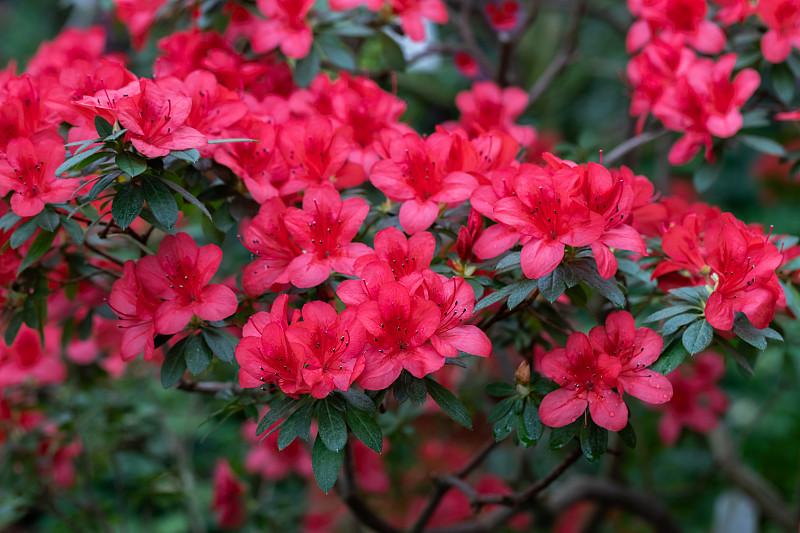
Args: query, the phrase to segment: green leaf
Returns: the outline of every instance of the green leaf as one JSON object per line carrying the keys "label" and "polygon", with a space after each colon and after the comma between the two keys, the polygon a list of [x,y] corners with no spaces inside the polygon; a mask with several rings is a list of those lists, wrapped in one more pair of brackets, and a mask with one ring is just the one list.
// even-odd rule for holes
{"label": "green leaf", "polygon": [[665,375],[671,372],[681,364],[687,355],[687,351],[682,342],[677,341],[674,342],[662,352],[658,359],[649,368],[653,371]]}
{"label": "green leaf", "polygon": [[566,289],[563,267],[560,265],[555,269],[538,280],[538,285],[541,295],[550,302],[555,302],[564,292]]}
{"label": "green leaf", "polygon": [[294,413],[282,424],[277,441],[277,446],[279,451],[283,450],[293,442],[297,436],[296,432],[295,425],[290,419],[294,414]]}
{"label": "green leaf", "polygon": [[170,155],[180,160],[182,160],[192,164],[196,162],[200,159],[200,154],[198,150],[194,148],[183,150],[171,150]]}
{"label": "green leaf", "polygon": [[708,190],[716,182],[720,175],[722,167],[721,163],[713,165],[703,164],[695,173],[693,176],[693,183],[697,191],[702,193]]}
{"label": "green leaf", "polygon": [[499,271],[511,268],[519,268],[521,261],[521,252],[511,252],[502,258],[497,264],[495,268],[496,271]]}
{"label": "green leaf", "polygon": [[318,423],[319,435],[327,447],[332,451],[341,451],[345,446],[347,439],[347,427],[343,419],[340,411],[335,408],[329,398],[327,398],[319,402],[318,411]]}
{"label": "green leaf", "polygon": [[11,346],[13,343],[18,333],[23,322],[23,314],[21,311],[17,311],[12,315],[7,324],[3,335],[6,346]]}
{"label": "green leaf", "polygon": [[323,35],[318,38],[317,41],[327,59],[336,66],[344,70],[353,71],[357,65],[352,51],[337,38],[331,35]]}
{"label": "green leaf", "polygon": [[580,434],[581,448],[586,459],[591,462],[597,461],[605,452],[608,445],[608,430],[599,426],[591,420],[586,425],[581,426]]}
{"label": "green leaf", "polygon": [[144,196],[140,187],[130,182],[126,182],[119,190],[114,197],[112,204],[112,215],[115,221],[122,229],[126,229],[139,215],[142,209],[144,202]]}
{"label": "green leaf", "polygon": [[55,174],[57,177],[69,170],[77,166],[82,162],[104,148],[104,145],[99,145],[79,153],[68,159],[56,169]]}
{"label": "green leaf", "polygon": [[357,438],[363,442],[367,447],[381,454],[383,443],[383,437],[380,427],[369,412],[353,408],[348,408],[345,412],[347,424],[351,429]]}
{"label": "green leaf", "polygon": [[20,221],[23,218],[12,211],[8,211],[7,213],[0,218],[0,230],[4,231],[8,231],[10,229]]}
{"label": "green leaf", "polygon": [[145,177],[142,181],[142,187],[144,198],[154,217],[163,225],[168,228],[172,228],[177,221],[178,215],[178,209],[177,204],[173,195],[163,182]]}
{"label": "green leaf", "polygon": [[162,364],[160,376],[162,385],[165,389],[169,388],[178,382],[186,371],[185,347],[189,339],[185,338],[176,343],[167,353]]}
{"label": "green leaf", "polygon": [[426,376],[425,382],[428,393],[431,397],[447,415],[460,424],[472,430],[472,423],[468,412],[459,399],[443,386],[432,379]]}
{"label": "green leaf", "polygon": [[57,233],[58,232],[41,231],[34,240],[30,248],[21,263],[17,271],[18,275],[34,263],[40,259],[49,251]]}
{"label": "green leaf", "polygon": [[511,411],[503,417],[495,422],[493,426],[493,435],[496,442],[499,442],[507,437],[516,427],[519,420],[519,414]]}
{"label": "green leaf", "polygon": [[81,226],[74,220],[64,215],[60,217],[61,224],[76,244],[81,245],[83,242],[84,232]]}
{"label": "green leaf", "polygon": [[213,355],[211,350],[200,335],[193,335],[189,340],[185,348],[185,357],[188,368],[192,374],[196,376],[204,371],[211,363]]}
{"label": "green leaf", "polygon": [[516,282],[492,293],[486,296],[476,303],[472,312],[475,313],[506,298],[514,289],[517,284]]}
{"label": "green leaf", "polygon": [[104,191],[121,175],[117,172],[112,172],[112,173],[105,175],[96,181],[92,186],[85,200],[91,201],[95,200]]}
{"label": "green leaf", "polygon": [[761,153],[763,153],[780,156],[785,156],[786,152],[783,146],[774,140],[765,137],[741,134],[737,138],[745,145]]}
{"label": "green leaf", "polygon": [[676,316],[671,318],[665,322],[662,328],[662,336],[665,337],[677,332],[680,328],[697,320],[704,317],[696,312],[695,312]]}
{"label": "green leaf", "polygon": [[558,428],[552,428],[550,436],[549,445],[550,449],[553,450],[560,449],[570,442],[578,435],[581,430],[583,417],[579,417],[577,420],[566,426]]}
{"label": "green leaf", "polygon": [[770,75],[772,86],[779,100],[786,104],[791,102],[796,92],[797,78],[786,64],[780,63],[772,66]]}
{"label": "green leaf", "polygon": [[537,441],[541,438],[544,428],[543,424],[540,419],[538,408],[532,400],[529,399],[525,401],[524,407],[520,416],[520,424],[524,429],[526,434],[531,441]]}
{"label": "green leaf", "polygon": [[277,442],[279,450],[283,450],[288,446],[298,437],[304,440],[308,439],[312,418],[313,404],[307,395],[303,400],[300,400],[300,407],[293,412],[284,422],[281,427]]}
{"label": "green leaf", "polygon": [[182,198],[199,209],[207,218],[212,219],[211,215],[205,206],[195,197],[190,193],[170,180],[160,177],[159,179],[162,183],[176,191]]}
{"label": "green leaf", "polygon": [[371,399],[365,394],[353,389],[346,391],[337,391],[338,394],[344,398],[349,405],[357,409],[366,411],[373,414],[377,409],[372,399]]}
{"label": "green leaf", "polygon": [[699,287],[682,287],[669,290],[669,294],[677,299],[690,302],[698,305],[702,307],[705,303],[705,301],[708,297],[708,293],[703,285]]}
{"label": "green leaf", "polygon": [[515,406],[519,397],[517,396],[512,396],[504,399],[497,403],[487,414],[487,422],[493,423],[506,417],[512,410]]}
{"label": "green leaf", "polygon": [[212,328],[206,328],[201,331],[206,343],[212,351],[218,358],[227,363],[233,363],[235,356],[235,348],[237,339],[228,333],[218,329]]}
{"label": "green leaf", "polygon": [[645,318],[642,322],[644,324],[658,321],[672,317],[690,310],[695,309],[694,307],[687,305],[677,305],[663,309],[652,314]]}
{"label": "green leaf", "polygon": [[738,312],[734,321],[733,330],[736,335],[747,343],[761,350],[765,350],[767,346],[767,337],[777,340],[784,340],[779,334],[770,328],[758,329],[752,324],[744,313]]}
{"label": "green leaf", "polygon": [[104,118],[98,115],[94,120],[95,128],[99,136],[102,138],[109,136],[113,134],[113,126]]}
{"label": "green leaf", "polygon": [[383,59],[387,69],[398,72],[404,72],[406,68],[406,61],[402,50],[396,41],[384,33],[379,33],[379,39]]}
{"label": "green leaf", "polygon": [[594,262],[584,261],[577,261],[569,264],[568,267],[579,279],[598,292],[618,307],[624,307],[626,300],[615,278],[606,279],[601,276],[597,270]]}
{"label": "green leaf", "polygon": [[30,238],[35,233],[39,226],[36,217],[24,221],[12,234],[9,240],[9,244],[12,249],[16,249]]}
{"label": "green leaf", "polygon": [[408,400],[409,396],[409,386],[410,382],[409,378],[410,376],[406,370],[403,370],[397,380],[393,383],[392,388],[393,395],[396,401],[401,404]]}
{"label": "green leaf", "polygon": [[148,166],[147,161],[142,157],[132,152],[126,152],[119,153],[115,158],[115,162],[119,168],[132,178],[141,174],[147,170]]}
{"label": "green leaf", "polygon": [[270,405],[270,411],[268,411],[258,424],[256,430],[256,436],[260,435],[266,431],[289,412],[299,401],[287,396],[282,398],[277,402],[272,402]]}
{"label": "green leaf", "polygon": [[496,382],[490,384],[486,386],[486,390],[487,394],[491,396],[502,397],[513,395],[517,393],[516,387],[508,383],[504,382]]}
{"label": "green leaf", "polygon": [[713,328],[705,319],[700,319],[689,326],[684,332],[682,336],[682,341],[689,354],[693,355],[700,352],[709,346],[713,338]]}
{"label": "green leaf", "polygon": [[312,468],[314,475],[316,481],[321,490],[327,494],[333,487],[335,483],[342,465],[344,456],[344,450],[332,451],[323,443],[322,439],[318,436],[313,446],[312,453]]}
{"label": "green leaf", "polygon": [[300,88],[307,88],[319,72],[321,60],[318,46],[313,43],[307,56],[297,61],[295,65],[294,74],[295,81]]}
{"label": "green leaf", "polygon": [[632,449],[636,447],[637,441],[636,435],[633,427],[629,421],[627,425],[622,429],[618,433],[619,437],[626,446]]}
{"label": "green leaf", "polygon": [[46,231],[54,231],[58,228],[59,224],[59,219],[58,215],[55,211],[50,208],[45,207],[40,213],[36,216],[37,222],[40,228]]}
{"label": "green leaf", "polygon": [[413,376],[409,373],[408,375],[412,378],[409,383],[408,386],[409,397],[413,404],[420,406],[425,403],[427,396],[427,392],[425,384],[423,380]]}
{"label": "green leaf", "polygon": [[538,284],[538,280],[528,279],[515,284],[513,289],[509,295],[507,305],[509,309],[513,309],[525,300],[536,288]]}

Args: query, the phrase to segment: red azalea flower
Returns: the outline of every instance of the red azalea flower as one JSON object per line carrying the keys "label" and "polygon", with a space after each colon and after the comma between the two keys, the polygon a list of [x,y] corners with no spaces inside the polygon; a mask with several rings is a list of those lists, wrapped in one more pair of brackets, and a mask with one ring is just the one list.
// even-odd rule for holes
{"label": "red azalea flower", "polygon": [[399,230],[393,227],[389,227],[377,232],[374,241],[374,253],[369,253],[359,257],[354,265],[354,270],[358,276],[365,271],[365,267],[376,261],[382,261],[389,265],[395,280],[400,280],[413,273],[420,272],[429,267],[435,251],[435,238],[431,233],[427,232],[418,233],[408,238]]}
{"label": "red azalea flower", "polygon": [[517,87],[501,88],[491,81],[475,82],[471,91],[464,91],[459,93],[456,98],[456,104],[461,113],[460,123],[469,133],[471,138],[495,130],[499,130],[512,136],[523,146],[528,146],[534,143],[536,139],[536,133],[533,127],[516,125],[515,121],[524,111],[528,104],[528,96],[527,92]]}
{"label": "red azalea flower", "polygon": [[47,130],[56,131],[61,118],[56,112],[45,105],[46,98],[42,98],[43,91],[39,81],[26,74],[19,77],[10,77],[0,88],[0,152],[7,151],[9,142],[16,138],[31,138],[34,134]]}
{"label": "red azalea flower", "polygon": [[379,390],[389,387],[398,377],[404,368],[416,377],[421,378],[441,368],[445,362],[445,357],[428,342],[441,323],[441,312],[435,303],[420,296],[412,295],[408,289],[400,283],[394,281],[383,284],[378,290],[377,299],[364,302],[359,305],[357,311],[359,319],[367,330],[367,342],[365,354],[365,368],[358,380],[359,385],[370,390]]}
{"label": "red azalea flower", "polygon": [[475,300],[474,291],[471,286],[458,276],[451,278],[438,274],[427,268],[423,273],[423,282],[417,291],[417,295],[423,295],[429,300],[435,302],[441,313],[440,323],[431,338],[432,345],[443,356],[452,358],[457,357],[459,351],[482,357],[490,357],[492,349],[492,345],[485,333],[477,327],[466,323],[471,319]]}
{"label": "red azalea flower", "polygon": [[388,0],[389,5],[391,6],[395,14],[399,15],[402,31],[413,41],[423,41],[425,38],[425,33],[424,20],[429,20],[438,24],[445,24],[448,20],[447,8],[441,0]]}
{"label": "red azalea flower", "polygon": [[267,52],[278,46],[285,55],[298,59],[305,57],[309,52],[313,38],[311,29],[305,19],[308,12],[314,4],[314,0],[258,0],[257,5],[260,11],[267,17],[267,21],[258,21],[259,31],[252,36],[252,45],[254,50],[259,53]]}
{"label": "red azalea flower", "polygon": [[211,505],[212,511],[216,514],[218,526],[223,529],[237,530],[244,524],[246,512],[245,504],[243,497],[246,492],[246,488],[243,482],[236,476],[227,460],[219,458],[214,469],[214,490]]}
{"label": "red azalea flower", "polygon": [[29,328],[23,323],[14,341],[11,345],[0,350],[0,390],[11,385],[18,385],[31,381],[39,385],[55,384],[62,383],[66,378],[66,369],[59,356],[60,350],[59,340],[60,334],[56,326],[44,326],[44,346],[42,346],[37,331]]}
{"label": "red azalea flower", "polygon": [[792,47],[800,48],[800,4],[795,0],[760,0],[754,10],[767,25],[769,29],[762,39],[761,48],[764,58],[773,63],[783,62],[789,55]]}
{"label": "red azalea flower", "polygon": [[161,242],[158,255],[147,256],[138,261],[135,272],[140,284],[166,301],[159,306],[154,316],[155,332],[161,334],[174,334],[184,328],[194,315],[204,320],[214,321],[224,319],[236,312],[238,304],[235,293],[229,288],[220,284],[207,285],[218,269],[223,254],[218,246],[211,244],[201,247],[185,232],[167,236]]}
{"label": "red azalea flower", "polygon": [[713,430],[719,422],[720,415],[724,413],[728,406],[728,399],[717,383],[725,373],[723,357],[713,352],[704,352],[693,357],[691,361],[682,364],[674,371],[669,374],[668,378],[672,385],[674,393],[672,400],[660,407],[664,413],[659,421],[658,428],[659,436],[666,445],[672,446],[677,440],[684,426],[700,433],[707,433]]}
{"label": "red azalea flower", "polygon": [[368,213],[369,207],[366,201],[360,198],[352,198],[342,201],[340,195],[332,186],[310,188],[304,193],[302,209],[291,207],[286,210],[285,224],[295,243],[306,252],[294,258],[287,267],[286,274],[292,284],[298,287],[312,287],[326,281],[332,270],[347,275],[354,275],[353,264],[357,258],[369,252],[369,248],[365,244],[351,242]]}
{"label": "red azalea flower", "polygon": [[674,33],[681,34],[692,47],[705,54],[716,54],[722,51],[725,45],[726,39],[724,32],[714,23],[705,19],[708,8],[706,0],[628,0],[628,6],[633,15],[639,19],[631,26],[627,38],[627,47],[630,54],[641,48],[660,33]]}
{"label": "red azalea flower", "polygon": [[152,359],[154,352],[154,337],[155,331],[154,318],[161,301],[147,290],[147,286],[142,286],[136,276],[135,263],[129,260],[123,266],[123,277],[114,283],[108,302],[113,311],[118,315],[122,322],[118,327],[123,328],[122,341],[120,345],[121,356],[124,361],[130,361],[136,358],[140,353],[144,352],[144,360],[148,361]]}
{"label": "red azalea flower", "polygon": [[365,362],[362,354],[366,339],[364,328],[359,321],[355,309],[345,309],[341,314],[337,314],[334,308],[328,304],[319,301],[309,303],[303,306],[302,315],[303,321],[292,325],[287,332],[289,340],[306,348],[305,364],[302,369],[303,378],[310,388],[311,395],[315,398],[324,398],[334,390],[348,390],[364,369]]}
{"label": "red azalea flower", "polygon": [[491,2],[486,6],[485,11],[491,25],[498,31],[512,31],[518,25],[520,7],[518,2],[514,0],[506,0],[504,1]]}
{"label": "red azalea flower", "polygon": [[46,130],[29,138],[15,138],[8,145],[4,159],[0,159],[0,195],[4,195],[11,191],[15,191],[10,200],[11,208],[18,216],[29,217],[39,214],[47,203],[57,203],[69,200],[79,186],[79,179],[60,179],[56,177],[55,170],[65,159],[64,140],[57,134]]}
{"label": "red azalea flower", "polygon": [[246,388],[263,387],[265,383],[276,383],[283,392],[295,398],[302,394],[310,393],[310,388],[303,378],[302,370],[306,362],[307,355],[303,346],[289,341],[286,334],[287,326],[275,321],[264,322],[260,316],[261,324],[253,323],[253,335],[245,334],[235,350],[235,356],[241,368],[239,374],[239,385]]}
{"label": "red azalea flower", "polygon": [[292,260],[302,254],[302,250],[293,242],[286,226],[285,217],[286,209],[283,203],[276,197],[263,203],[258,214],[245,229],[242,242],[247,249],[258,257],[244,269],[242,280],[242,286],[247,296],[257,296],[268,291],[271,286],[276,283],[289,283],[290,278],[287,269]]}
{"label": "red azalea flower", "polygon": [[131,141],[136,149],[147,157],[159,157],[168,155],[171,150],[183,150],[193,148],[201,148],[207,145],[206,137],[196,130],[184,125],[191,111],[192,100],[180,94],[167,92],[158,87],[152,80],[140,79],[140,93],[128,97],[124,97],[116,102],[117,117],[122,127],[127,128],[126,139]]}
{"label": "red azalea flower", "polygon": [[439,213],[439,202],[451,203],[462,202],[467,199],[478,184],[474,177],[465,172],[455,171],[447,172],[447,167],[453,141],[450,134],[438,132],[423,139],[415,134],[408,134],[397,137],[389,145],[389,159],[377,162],[370,171],[370,181],[387,196],[390,201],[403,202],[399,215],[400,222],[405,232],[412,235],[425,230],[435,221]]}
{"label": "red azalea flower", "polygon": [[274,432],[264,438],[256,435],[256,423],[251,420],[242,425],[241,436],[251,446],[245,458],[245,468],[248,473],[259,475],[268,480],[280,480],[286,478],[293,472],[305,478],[310,478],[313,474],[310,455],[300,439],[296,439],[287,447],[282,450],[278,450],[277,441],[280,432]]}
{"label": "red azalea flower", "polygon": [[593,349],[597,352],[618,357],[622,367],[617,377],[617,388],[621,394],[626,393],[649,403],[656,404],[668,402],[673,394],[672,386],[665,376],[646,368],[658,359],[663,345],[663,339],[654,331],[648,328],[636,329],[633,317],[627,311],[619,311],[608,315],[604,326],[597,326],[591,329],[589,336]]}
{"label": "red azalea flower", "polygon": [[775,270],[781,264],[782,256],[776,247],[763,236],[754,234],[745,227],[729,213],[725,213],[718,229],[720,235],[716,240],[717,244],[708,255],[707,260],[712,272],[712,280],[716,282],[705,308],[706,319],[713,327],[725,331],[730,330],[733,326],[735,312],[743,312],[755,327],[761,329],[767,327],[775,314],[776,305],[782,293]]}
{"label": "red azalea flower", "polygon": [[729,26],[736,23],[742,23],[751,15],[755,12],[755,7],[751,0],[710,0],[715,4],[720,7],[714,18],[719,21],[724,25]]}
{"label": "red azalea flower", "polygon": [[476,78],[480,73],[479,67],[475,59],[470,55],[463,52],[458,52],[454,58],[454,62],[458,70],[467,78]]}
{"label": "red azalea flower", "polygon": [[470,261],[473,257],[473,245],[477,238],[479,238],[483,230],[483,222],[481,214],[473,208],[470,212],[466,226],[462,226],[459,231],[455,246],[456,251],[460,259],[465,262]]}
{"label": "red azalea flower", "polygon": [[114,0],[117,10],[117,17],[126,25],[131,36],[134,48],[139,50],[142,49],[146,41],[151,27],[159,11],[169,0]]}
{"label": "red azalea flower", "polygon": [[618,393],[612,389],[617,386],[617,379],[622,367],[618,356],[594,352],[588,336],[577,331],[568,337],[566,349],[560,348],[547,352],[541,360],[542,372],[557,383],[561,388],[546,395],[542,401],[539,411],[542,422],[551,427],[562,427],[573,422],[585,413],[587,406],[594,422],[611,431],[620,431],[627,425],[628,409]]}

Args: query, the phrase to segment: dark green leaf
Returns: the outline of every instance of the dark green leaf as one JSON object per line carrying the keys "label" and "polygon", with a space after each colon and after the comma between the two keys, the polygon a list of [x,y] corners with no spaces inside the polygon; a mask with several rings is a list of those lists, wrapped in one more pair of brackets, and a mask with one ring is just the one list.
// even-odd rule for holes
{"label": "dark green leaf", "polygon": [[112,205],[112,215],[116,223],[123,229],[127,228],[139,215],[142,209],[144,202],[144,196],[140,187],[130,182],[126,182],[119,190],[114,197]]}
{"label": "dark green leaf", "polygon": [[23,321],[23,314],[21,311],[17,311],[12,315],[7,324],[4,333],[4,339],[6,346],[11,346],[13,343],[18,333]]}
{"label": "dark green leaf", "polygon": [[511,252],[502,258],[497,264],[495,268],[496,271],[499,271],[510,268],[515,268],[519,267],[521,260],[521,252]]}
{"label": "dark green leaf", "polygon": [[411,376],[406,370],[403,370],[398,378],[392,386],[392,390],[395,400],[401,404],[408,400],[410,392],[409,391],[410,380]]}
{"label": "dark green leaf", "polygon": [[581,448],[586,459],[591,462],[597,461],[606,451],[608,444],[608,430],[602,428],[592,421],[581,427],[580,434]]}
{"label": "dark green leaf", "polygon": [[311,401],[307,401],[300,406],[289,418],[286,423],[293,422],[295,427],[295,431],[298,437],[304,440],[308,440],[312,420],[313,408],[313,404]]}
{"label": "dark green leaf", "polygon": [[653,363],[649,368],[653,371],[665,375],[669,373],[679,366],[687,355],[687,351],[682,342],[676,341],[666,348],[659,357],[657,361]]}
{"label": "dark green leaf", "polygon": [[694,307],[687,305],[676,305],[663,309],[652,314],[645,318],[642,322],[644,324],[663,320],[685,312],[694,309]]}
{"label": "dark green leaf", "polygon": [[44,256],[50,250],[57,232],[41,231],[36,237],[27,253],[23,259],[16,273],[19,274]]}
{"label": "dark green leaf", "polygon": [[498,442],[506,438],[515,428],[519,420],[519,415],[512,410],[503,417],[495,422],[493,426],[493,435],[496,442]]}
{"label": "dark green leaf", "polygon": [[550,302],[555,302],[564,292],[566,288],[564,277],[563,267],[559,265],[552,271],[538,280],[538,287],[542,296]]}
{"label": "dark green leaf", "polygon": [[187,162],[191,164],[197,162],[200,158],[200,154],[198,150],[194,148],[183,150],[171,150],[170,155],[176,158]]}
{"label": "dark green leaf", "polygon": [[405,71],[406,63],[404,55],[402,50],[396,41],[384,33],[379,33],[379,40],[381,47],[382,55],[386,68],[393,71],[401,72]]}
{"label": "dark green leaf", "polygon": [[488,395],[493,396],[501,397],[513,395],[517,393],[516,387],[508,383],[504,382],[496,382],[490,384],[486,386],[486,391]]}
{"label": "dark green leaf", "polygon": [[632,425],[631,425],[630,420],[627,425],[623,429],[618,432],[619,437],[626,446],[632,449],[636,447],[637,441],[636,435]]}
{"label": "dark green leaf", "polygon": [[420,406],[427,400],[427,392],[425,384],[423,380],[413,376],[409,373],[408,375],[412,378],[408,385],[409,399],[416,405]]}
{"label": "dark green leaf", "polygon": [[345,446],[347,439],[347,427],[340,411],[334,407],[330,399],[327,398],[319,402],[318,411],[318,423],[319,435],[327,447],[332,451],[341,451]]}
{"label": "dark green leaf", "polygon": [[83,243],[84,232],[80,225],[74,220],[63,215],[60,218],[61,224],[70,236],[75,243],[79,245]]}
{"label": "dark green leaf", "polygon": [[587,261],[576,261],[567,266],[575,275],[589,286],[594,289],[618,307],[623,307],[625,304],[625,297],[618,284],[615,278],[605,279],[598,272],[594,263]]}
{"label": "dark green leaf", "polygon": [[520,423],[524,428],[526,434],[530,440],[537,441],[541,438],[544,427],[540,419],[538,408],[532,400],[528,399],[525,403],[523,410],[520,416]]}
{"label": "dark green leaf", "polygon": [[163,178],[159,178],[161,182],[175,191],[185,200],[199,209],[200,209],[203,214],[210,219],[212,219],[211,215],[205,206],[195,197],[190,193],[170,180]]}
{"label": "dark green leaf", "polygon": [[519,398],[518,396],[513,396],[505,398],[496,404],[487,414],[487,422],[493,423],[506,417],[515,407]]}
{"label": "dark green leaf", "polygon": [[113,184],[120,174],[116,172],[111,173],[106,175],[97,180],[92,186],[87,196],[86,195],[86,200],[94,200],[105,190],[112,184]]}
{"label": "dark green leaf", "polygon": [[270,411],[268,411],[258,424],[256,430],[256,436],[260,435],[266,431],[287,414],[299,401],[289,397],[285,397],[276,402],[272,402],[270,405]]}
{"label": "dark green leaf", "polygon": [[45,208],[36,216],[37,222],[40,228],[46,231],[54,231],[58,228],[59,224],[59,218],[57,213],[53,210],[49,208]]}
{"label": "dark green leaf", "polygon": [[474,313],[503,300],[512,292],[517,284],[509,285],[486,296],[476,303],[473,310]]}
{"label": "dark green leaf", "polygon": [[363,442],[367,447],[381,454],[383,443],[383,437],[380,427],[369,412],[353,408],[348,408],[345,413],[347,424],[351,429],[357,438]]}
{"label": "dark green leaf", "polygon": [[583,417],[579,417],[577,420],[566,426],[558,428],[552,428],[549,443],[550,450],[560,449],[573,440],[579,433],[583,424]]}
{"label": "dark green leaf", "polygon": [[365,394],[353,389],[346,391],[338,391],[338,394],[344,398],[349,405],[357,409],[364,410],[370,413],[375,413],[376,407],[373,401]]}
{"label": "dark green leaf", "polygon": [[677,299],[687,301],[698,305],[703,306],[708,295],[704,287],[682,287],[669,290],[670,295],[677,298]]}
{"label": "dark green leaf", "polygon": [[224,331],[213,328],[207,328],[202,330],[202,334],[205,341],[212,351],[218,358],[227,363],[234,362],[236,338]]}
{"label": "dark green leaf", "polygon": [[193,375],[197,375],[203,372],[211,363],[213,355],[211,350],[200,335],[193,335],[189,340],[185,348],[185,357],[188,368]]}
{"label": "dark green leaf", "polygon": [[684,332],[682,336],[682,341],[689,354],[693,355],[700,352],[709,346],[713,338],[713,328],[706,320],[700,319],[689,326]]}
{"label": "dark green leaf", "polygon": [[163,225],[168,228],[173,227],[177,220],[178,216],[178,207],[173,195],[163,182],[145,177],[142,181],[142,187],[144,198],[154,217]]}
{"label": "dark green leaf", "polygon": [[35,233],[39,226],[36,217],[24,221],[12,234],[9,240],[10,248],[16,249],[30,238]]}
{"label": "dark green leaf", "polygon": [[336,66],[342,69],[350,71],[354,70],[356,66],[355,58],[352,51],[337,38],[331,35],[323,35],[318,38],[317,41],[327,59]]}
{"label": "dark green leaf", "polygon": [[721,164],[711,165],[707,164],[703,164],[695,173],[693,177],[693,183],[698,192],[705,192],[716,182],[721,172],[722,166]]}
{"label": "dark green leaf", "polygon": [[320,55],[318,46],[312,44],[312,45],[307,56],[297,61],[295,66],[294,75],[296,84],[301,88],[307,87],[320,71]]}
{"label": "dark green leaf", "polygon": [[293,413],[281,426],[279,435],[277,441],[277,446],[279,451],[283,450],[291,444],[295,439],[297,437],[295,425],[291,419]]}
{"label": "dark green leaf", "polygon": [[513,309],[525,300],[537,286],[537,280],[527,279],[515,284],[513,289],[509,295],[507,305],[509,309]]}
{"label": "dark green leaf", "polygon": [[4,231],[8,231],[10,229],[20,221],[23,218],[12,211],[8,211],[7,213],[0,218],[0,230]]}
{"label": "dark green leaf", "polygon": [[695,312],[676,316],[666,320],[662,328],[662,336],[666,337],[678,331],[682,327],[695,321],[703,319],[703,315],[697,314],[695,309]]}
{"label": "dark green leaf", "polygon": [[464,406],[459,399],[443,386],[430,378],[426,377],[425,382],[428,393],[444,412],[454,420],[469,429],[472,429],[472,423],[469,414]]}
{"label": "dark green leaf", "polygon": [[143,157],[131,152],[122,152],[115,157],[115,162],[119,168],[132,178],[141,174],[147,170],[147,162]]}
{"label": "dark green leaf", "polygon": [[788,66],[782,63],[779,63],[772,66],[770,76],[773,88],[779,100],[788,105],[793,99],[796,89],[797,79]]}
{"label": "dark green leaf", "polygon": [[99,136],[103,138],[113,134],[113,127],[104,117],[97,115],[94,120],[95,128]]}
{"label": "dark green leaf", "polygon": [[165,389],[169,388],[178,382],[186,371],[185,348],[189,338],[184,338],[176,343],[167,353],[162,364],[160,376],[162,385]]}
{"label": "dark green leaf", "polygon": [[313,446],[312,453],[312,468],[314,475],[316,481],[321,490],[327,494],[334,486],[343,462],[344,454],[343,448],[337,452],[331,451],[323,442],[319,435]]}
{"label": "dark green leaf", "polygon": [[79,153],[68,159],[56,169],[55,174],[57,177],[69,170],[79,165],[83,161],[90,157],[104,148],[104,145],[99,145]]}
{"label": "dark green leaf", "polygon": [[761,153],[780,156],[784,156],[786,152],[783,146],[774,140],[765,137],[741,134],[737,138],[745,145]]}

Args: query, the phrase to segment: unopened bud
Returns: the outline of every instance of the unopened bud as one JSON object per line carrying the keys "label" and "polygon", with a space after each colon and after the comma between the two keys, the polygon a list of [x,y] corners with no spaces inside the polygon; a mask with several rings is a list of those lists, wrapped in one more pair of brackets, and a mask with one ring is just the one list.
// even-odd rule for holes
{"label": "unopened bud", "polygon": [[516,383],[523,386],[528,387],[530,384],[530,366],[528,361],[523,361],[518,367],[515,372],[514,378]]}

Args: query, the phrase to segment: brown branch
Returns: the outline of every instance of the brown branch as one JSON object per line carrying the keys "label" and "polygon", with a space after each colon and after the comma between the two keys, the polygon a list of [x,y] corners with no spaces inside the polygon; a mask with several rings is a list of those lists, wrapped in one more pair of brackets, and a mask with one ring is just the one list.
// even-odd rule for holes
{"label": "brown branch", "polygon": [[247,391],[252,391],[258,389],[244,389],[235,383],[229,382],[191,382],[182,380],[178,384],[177,389],[184,391],[207,395],[214,395],[223,391],[229,391],[237,394],[241,394]]}
{"label": "brown branch", "polygon": [[566,67],[574,58],[578,42],[578,32],[581,20],[586,10],[587,0],[578,0],[573,13],[571,21],[566,33],[561,47],[545,70],[530,89],[528,95],[529,99],[528,106],[530,106],[539,99],[553,81]]}
{"label": "brown branch", "polygon": [[656,500],[639,491],[622,485],[609,479],[597,478],[577,478],[569,481],[559,488],[557,492],[549,497],[549,506],[556,512],[562,512],[574,504],[581,501],[592,501],[607,506],[622,508],[629,512],[638,516],[649,522],[658,533],[679,533],[683,530],[680,525],[671,514],[668,508]]}
{"label": "brown branch", "polygon": [[611,150],[606,154],[604,154],[603,161],[604,166],[609,166],[633,150],[645,144],[662,136],[668,132],[665,128],[650,132],[645,132],[624,141]]}
{"label": "brown branch", "polygon": [[123,261],[113,256],[88,242],[84,241],[84,245],[90,250],[97,254],[114,263],[120,266],[123,266]]}
{"label": "brown branch", "polygon": [[470,16],[472,9],[472,0],[462,0],[460,12],[453,15],[453,21],[468,51],[476,60],[480,64],[483,72],[492,72],[492,63],[477,43],[470,21]]}

